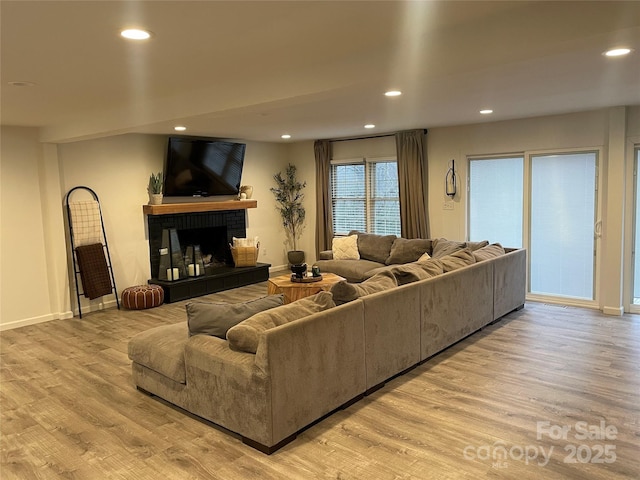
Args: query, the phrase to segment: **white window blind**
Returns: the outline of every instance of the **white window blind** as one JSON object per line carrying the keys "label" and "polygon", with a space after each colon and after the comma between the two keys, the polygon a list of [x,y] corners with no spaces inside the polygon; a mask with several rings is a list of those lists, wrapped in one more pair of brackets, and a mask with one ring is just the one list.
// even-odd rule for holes
{"label": "white window blind", "polygon": [[470,159],[469,188],[469,239],[473,241],[489,240],[491,243],[498,242],[507,247],[522,247],[523,238],[524,156],[519,156]]}
{"label": "white window blind", "polygon": [[371,233],[400,235],[399,196],[397,165],[395,158],[363,158],[346,160],[332,161],[331,170],[331,187],[333,218],[333,230],[335,235],[345,235],[352,230],[357,230]]}

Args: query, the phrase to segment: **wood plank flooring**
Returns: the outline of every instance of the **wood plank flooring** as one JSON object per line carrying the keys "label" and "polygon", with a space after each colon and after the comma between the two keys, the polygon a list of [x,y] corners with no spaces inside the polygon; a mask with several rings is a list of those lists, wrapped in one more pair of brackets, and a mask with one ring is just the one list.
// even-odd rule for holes
{"label": "wood plank flooring", "polygon": [[[337,412],[300,434],[296,440],[269,457],[242,444],[236,436],[137,391],[131,380],[127,343],[134,334],[155,326],[186,321],[183,301],[144,311],[109,310],[87,314],[83,319],[60,320],[3,332],[0,336],[0,476],[2,480],[19,479],[367,479],[617,479],[640,478],[640,316],[607,317],[596,311],[532,303],[443,352],[345,410]],[[203,297],[197,301],[236,302],[265,295],[268,287],[263,283]],[[592,438],[582,438],[585,430],[591,430]]]}

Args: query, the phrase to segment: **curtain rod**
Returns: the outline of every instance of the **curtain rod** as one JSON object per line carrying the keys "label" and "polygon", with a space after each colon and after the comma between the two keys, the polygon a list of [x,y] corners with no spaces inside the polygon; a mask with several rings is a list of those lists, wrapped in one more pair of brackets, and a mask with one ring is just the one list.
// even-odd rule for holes
{"label": "curtain rod", "polygon": [[[368,139],[381,138],[395,136],[395,133],[390,133],[386,134],[374,135],[368,136],[352,137],[336,139],[328,139],[329,142],[335,142],[348,141],[357,140]],[[423,133],[427,133],[427,129],[423,129]]]}

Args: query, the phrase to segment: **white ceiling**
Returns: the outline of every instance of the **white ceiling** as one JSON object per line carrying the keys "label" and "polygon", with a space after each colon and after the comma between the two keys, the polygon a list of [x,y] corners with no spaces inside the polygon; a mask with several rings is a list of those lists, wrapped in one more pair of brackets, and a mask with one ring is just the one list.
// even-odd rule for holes
{"label": "white ceiling", "polygon": [[[0,1],[1,38],[1,124],[40,127],[42,141],[59,142],[131,132],[171,134],[176,123],[188,126],[187,134],[279,142],[281,133],[292,134],[291,141],[343,137],[588,110],[613,105],[640,105],[640,1],[619,2],[431,1],[14,1]],[[132,26],[147,28],[155,35],[149,40],[135,44],[119,37],[119,30]],[[636,49],[626,58],[605,58],[602,51],[622,44]],[[382,92],[392,88],[402,90],[402,97],[386,98]],[[34,87],[16,87],[8,84],[15,81],[34,82]],[[485,117],[477,112],[482,108],[492,108],[495,114]],[[364,130],[365,123],[377,124],[374,130]]]}

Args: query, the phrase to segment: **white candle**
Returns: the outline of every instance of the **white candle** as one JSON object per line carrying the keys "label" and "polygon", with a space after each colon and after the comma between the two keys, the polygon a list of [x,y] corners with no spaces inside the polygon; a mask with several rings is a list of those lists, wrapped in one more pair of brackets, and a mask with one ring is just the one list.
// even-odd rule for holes
{"label": "white candle", "polygon": [[167,271],[167,279],[170,280],[175,280],[179,279],[179,269],[177,268],[172,268],[174,269],[168,268]]}
{"label": "white candle", "polygon": [[199,264],[195,264],[195,275],[198,276],[200,275],[200,266]]}
{"label": "white candle", "polygon": [[189,276],[195,276],[195,268],[194,264],[189,264],[188,267],[188,272]]}

